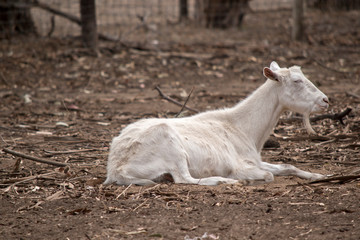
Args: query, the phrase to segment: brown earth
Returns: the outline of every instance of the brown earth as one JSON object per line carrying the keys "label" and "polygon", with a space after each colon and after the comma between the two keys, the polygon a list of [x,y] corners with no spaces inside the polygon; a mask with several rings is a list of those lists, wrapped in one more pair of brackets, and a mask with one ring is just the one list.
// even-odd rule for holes
{"label": "brown earth", "polygon": [[[69,163],[70,167],[63,168],[31,161],[1,151],[0,168],[0,182],[0,239],[360,239],[360,125],[360,57],[360,12],[339,12],[323,13],[311,10],[307,14],[307,40],[304,44],[289,41],[290,25],[290,11],[248,14],[241,30],[206,30],[184,25],[163,26],[155,35],[160,44],[153,46],[142,40],[147,32],[140,32],[127,42],[133,47],[101,42],[100,57],[93,57],[76,38],[58,39],[25,39],[1,40],[0,77],[0,149],[8,148],[29,155],[56,161]],[[341,112],[349,106],[353,111],[344,118],[344,126],[338,121],[326,119],[312,123],[320,137],[309,137],[300,121],[294,120],[294,115],[284,115],[275,130],[273,138],[281,147],[263,150],[264,161],[290,163],[302,169],[337,176],[354,176],[353,179],[312,184],[295,177],[277,177],[273,183],[255,186],[223,185],[213,187],[169,184],[161,184],[151,187],[102,185],[106,172],[106,162],[110,140],[126,125],[141,118],[156,117],[173,117],[181,108],[160,98],[154,87],[158,84],[163,92],[183,103],[193,86],[194,90],[187,105],[203,111],[233,105],[263,83],[262,68],[275,59],[282,66],[300,65],[307,76],[330,98],[331,106],[326,112],[330,114]],[[182,115],[193,114],[186,111]]]}

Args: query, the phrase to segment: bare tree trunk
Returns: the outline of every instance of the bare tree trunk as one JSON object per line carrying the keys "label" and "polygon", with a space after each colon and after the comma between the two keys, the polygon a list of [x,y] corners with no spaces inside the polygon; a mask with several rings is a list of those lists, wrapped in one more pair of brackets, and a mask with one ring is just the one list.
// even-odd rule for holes
{"label": "bare tree trunk", "polygon": [[303,0],[293,0],[293,20],[292,35],[292,39],[298,41],[302,41],[304,38],[304,33],[303,14]]}
{"label": "bare tree trunk", "polygon": [[95,0],[81,0],[80,3],[81,20],[82,34],[84,45],[92,50],[97,53],[98,51],[98,39],[97,30],[96,15],[96,11]]}
{"label": "bare tree trunk", "polygon": [[180,0],[179,3],[180,17],[180,21],[184,19],[187,19],[188,17],[188,0]]}

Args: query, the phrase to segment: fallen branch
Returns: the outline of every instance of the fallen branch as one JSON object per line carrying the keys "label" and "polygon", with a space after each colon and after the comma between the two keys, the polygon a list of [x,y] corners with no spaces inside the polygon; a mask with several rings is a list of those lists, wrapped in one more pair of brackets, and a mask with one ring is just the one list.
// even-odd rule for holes
{"label": "fallen branch", "polygon": [[349,114],[353,110],[350,108],[348,108],[342,112],[333,114],[327,114],[316,116],[312,118],[309,119],[314,122],[321,120],[326,119],[338,120],[343,125],[345,125],[343,121],[343,118]]}
{"label": "fallen branch", "polygon": [[60,167],[64,167],[69,165],[68,164],[54,161],[48,160],[43,159],[31,156],[18,152],[5,148],[4,147],[3,151],[10,154],[27,159],[38,162],[52,165]]}
{"label": "fallen branch", "polygon": [[[341,124],[344,125],[343,118],[348,115],[349,115],[352,110],[351,108],[347,108],[347,109],[339,113],[331,114],[326,114],[320,115],[310,118],[310,121],[313,122],[319,121],[324,119],[328,119],[340,121]],[[289,123],[300,120],[304,120],[303,119],[302,117],[291,117],[293,118],[283,119],[279,120],[285,123]]]}
{"label": "fallen branch", "polygon": [[190,92],[181,109],[175,116],[176,119],[184,109],[192,93],[194,89],[194,87],[193,87]]}
{"label": "fallen branch", "polygon": [[341,184],[344,183],[354,180],[360,179],[360,175],[349,175],[345,176],[339,176],[331,177],[323,179],[312,181],[307,184],[325,183],[332,183],[332,182]]}
{"label": "fallen branch", "polygon": [[[170,97],[165,95],[161,90],[158,85],[157,87],[156,85],[155,89],[159,92],[160,96],[166,100],[179,106],[183,106],[183,104]],[[199,111],[197,110],[184,105],[184,109],[185,108],[193,112],[198,113]]]}

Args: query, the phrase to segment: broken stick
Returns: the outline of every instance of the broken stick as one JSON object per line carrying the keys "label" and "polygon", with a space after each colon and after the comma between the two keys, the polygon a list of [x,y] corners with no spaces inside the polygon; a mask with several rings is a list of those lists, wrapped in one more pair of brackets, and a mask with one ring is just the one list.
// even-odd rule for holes
{"label": "broken stick", "polygon": [[339,183],[339,184],[348,182],[353,180],[357,180],[360,179],[360,175],[347,175],[343,176],[336,176],[323,179],[321,179],[309,182],[308,184],[325,183]]}
{"label": "broken stick", "polygon": [[349,114],[352,110],[351,108],[347,108],[347,109],[339,113],[331,114],[327,114],[316,116],[310,119],[310,120],[314,122],[317,121],[325,119],[339,120],[342,125],[345,125],[343,121],[343,118]]}
{"label": "broken stick", "polygon": [[194,89],[194,87],[193,87],[190,92],[181,109],[175,116],[176,119],[178,116],[179,116],[186,106],[187,103]]}
{"label": "broken stick", "polygon": [[159,93],[161,97],[170,102],[182,107],[184,105],[184,109],[185,108],[193,112],[198,113],[199,111],[195,109],[191,108],[187,106],[185,106],[185,104],[183,104],[170,97],[165,95],[161,90],[159,87],[160,86],[156,86],[155,88]]}
{"label": "broken stick", "polygon": [[[312,117],[310,119],[311,122],[314,122],[325,119],[329,119],[333,120],[338,121],[343,125],[345,125],[343,121],[344,117],[348,115],[349,115],[352,110],[351,108],[347,108],[347,109],[339,113],[331,114],[325,114]],[[283,119],[279,120],[286,123],[290,123],[294,121],[300,120],[304,119],[301,117],[291,117],[293,118]]]}
{"label": "broken stick", "polygon": [[54,151],[44,150],[44,152],[45,152],[47,156],[57,155],[66,154],[79,153],[93,151],[105,151],[102,149],[80,149],[78,150],[59,151]]}
{"label": "broken stick", "polygon": [[5,148],[2,150],[7,153],[9,153],[15,156],[21,157],[27,159],[38,162],[52,165],[60,167],[64,167],[68,166],[68,164],[54,161],[48,160],[43,159],[31,156],[18,152]]}

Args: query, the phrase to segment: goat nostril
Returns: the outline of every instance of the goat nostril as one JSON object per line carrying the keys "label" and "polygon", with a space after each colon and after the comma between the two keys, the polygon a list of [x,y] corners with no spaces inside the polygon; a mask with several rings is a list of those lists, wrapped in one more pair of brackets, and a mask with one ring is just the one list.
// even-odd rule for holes
{"label": "goat nostril", "polygon": [[328,104],[329,104],[329,102],[328,98],[323,98],[323,101]]}

